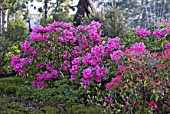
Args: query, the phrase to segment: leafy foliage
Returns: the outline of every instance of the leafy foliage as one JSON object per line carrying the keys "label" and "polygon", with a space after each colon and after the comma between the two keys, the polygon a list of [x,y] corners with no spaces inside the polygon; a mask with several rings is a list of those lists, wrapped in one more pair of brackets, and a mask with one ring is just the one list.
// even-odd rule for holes
{"label": "leafy foliage", "polygon": [[19,53],[20,53],[20,44],[25,40],[28,38],[28,32],[27,27],[24,22],[25,21],[19,20],[15,20],[17,21],[13,21],[9,22],[7,30],[3,32],[3,36],[1,36],[0,43],[0,57],[1,55],[0,60],[1,63],[0,64],[1,67],[0,74],[7,73],[11,72],[12,68],[11,70],[10,60],[11,62],[11,56],[15,55]]}
{"label": "leafy foliage", "polygon": [[129,28],[126,26],[126,22],[127,23],[123,14],[122,14],[120,9],[118,8],[113,7],[115,6],[111,6],[110,8],[106,10],[102,9],[101,11],[92,11],[94,12],[90,14],[92,15],[87,19],[88,18],[84,18],[82,24],[88,24],[93,20],[97,21],[101,23],[102,35],[105,36],[111,37],[122,36],[126,33]]}

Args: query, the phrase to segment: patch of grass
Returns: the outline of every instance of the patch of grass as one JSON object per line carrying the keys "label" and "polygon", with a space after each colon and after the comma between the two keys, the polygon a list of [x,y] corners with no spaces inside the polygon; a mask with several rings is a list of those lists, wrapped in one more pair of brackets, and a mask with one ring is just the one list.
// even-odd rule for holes
{"label": "patch of grass", "polygon": [[84,100],[83,93],[84,93],[83,89],[75,89],[77,88],[71,85],[67,85],[70,84],[65,80],[58,80],[53,88],[47,88],[41,89],[31,86],[30,81],[23,79],[25,78],[19,77],[12,77],[10,78],[1,78],[0,81],[0,112],[2,112],[2,114],[25,114],[23,113],[30,114],[45,114],[43,113],[50,114],[68,114],[66,113],[73,114],[92,114],[92,113],[96,114],[100,114],[100,112],[98,109],[88,105],[85,106],[83,102]]}
{"label": "patch of grass", "polygon": [[37,106],[29,104],[25,102],[21,102],[13,101],[12,98],[6,98],[0,97],[0,110],[1,114],[45,114],[43,113],[48,114],[64,114],[68,113],[71,114],[93,114],[91,113],[97,114],[101,114],[101,112],[97,109],[89,106],[87,107],[81,104],[73,105],[70,107],[65,107],[65,106],[61,104],[56,106],[57,107],[50,106],[46,105],[48,106],[43,106],[37,105]]}

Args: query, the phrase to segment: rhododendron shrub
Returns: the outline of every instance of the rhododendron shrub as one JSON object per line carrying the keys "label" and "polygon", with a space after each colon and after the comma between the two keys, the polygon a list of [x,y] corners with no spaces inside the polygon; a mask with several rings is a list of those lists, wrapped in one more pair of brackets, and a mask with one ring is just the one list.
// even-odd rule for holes
{"label": "rhododendron shrub", "polygon": [[[94,70],[98,71],[93,77],[91,74],[91,78],[96,77],[97,82],[101,81],[103,77],[105,77],[107,73],[107,68],[99,65],[103,62],[102,57],[106,54],[105,50],[107,47],[107,53],[110,54],[114,49],[121,48],[118,43],[120,39],[116,37],[113,41],[110,37],[106,47],[101,36],[101,32],[99,29],[101,24],[93,21],[90,25],[84,26],[73,27],[71,24],[62,22],[55,22],[45,27],[39,26],[35,27],[33,31],[30,35],[30,41],[25,41],[22,45],[21,43],[21,48],[24,54],[22,57],[20,55],[14,56],[11,63],[15,71],[19,72],[19,76],[31,76],[35,78],[33,82],[33,86],[39,87],[41,88],[46,87],[47,83],[49,83],[59,77],[59,75],[65,73],[72,77],[78,72],[80,73],[79,69],[83,69],[79,65],[83,63],[85,65],[92,65],[88,68],[92,70],[92,75]],[[90,78],[84,75],[87,78],[82,78],[81,75],[78,77],[82,82],[83,84],[88,85],[88,82],[90,82]],[[116,44],[114,47],[110,44]]]}
{"label": "rhododendron shrub", "polygon": [[29,76],[34,77],[35,80],[32,83],[32,85],[39,88],[43,88],[47,86],[48,84],[46,83],[50,83],[58,78],[61,74],[61,72],[70,68],[69,63],[70,65],[70,61],[64,61],[64,58],[68,58],[72,56],[67,53],[68,50],[72,48],[72,44],[76,43],[78,40],[78,36],[75,35],[76,30],[71,24],[62,22],[55,22],[45,27],[39,26],[35,27],[33,31],[30,35],[30,41],[25,41],[22,45],[21,43],[21,48],[24,54],[23,53],[22,58],[19,54],[18,56],[13,56],[12,59],[11,63],[14,68],[15,71],[19,72],[20,77],[21,76]]}
{"label": "rhododendron shrub", "polygon": [[[48,86],[53,87],[53,83],[58,79],[68,78],[70,82],[78,87],[83,86],[86,91],[85,97],[87,101],[97,106],[105,107],[105,109],[115,113],[134,112],[146,113],[150,112],[161,111],[168,112],[170,104],[168,102],[170,94],[169,84],[170,84],[169,78],[170,70],[169,66],[170,64],[170,57],[169,44],[167,38],[162,37],[160,38],[151,36],[154,33],[146,29],[137,29],[135,37],[140,38],[137,42],[135,39],[129,44],[122,45],[123,43],[119,37],[113,38],[101,38],[102,31],[100,29],[100,23],[93,21],[88,25],[75,27],[68,23],[60,22],[55,22],[45,27],[37,26],[30,35],[30,40],[21,45],[24,55],[13,56],[11,63],[14,68],[14,70],[18,72],[20,76],[30,76],[34,78],[32,85],[39,88],[44,88]],[[156,38],[155,39],[152,45],[156,42],[163,41],[164,43],[162,44],[164,51],[158,53],[158,52],[153,53],[149,51],[148,46],[150,39]],[[160,36],[155,31],[155,35]],[[165,36],[170,33],[166,32]],[[165,31],[169,30],[167,27]]]}
{"label": "rhododendron shrub", "polygon": [[160,27],[160,28],[155,30],[155,28],[148,28],[150,29],[142,28],[137,28],[136,30],[132,30],[126,34],[121,38],[121,44],[124,44],[125,46],[126,47],[130,47],[132,43],[133,44],[137,42],[139,43],[140,42],[144,42],[145,45],[147,49],[153,52],[159,52],[164,50],[165,48],[165,44],[167,44],[170,40],[170,27]]}
{"label": "rhododendron shrub", "polygon": [[[170,50],[164,50],[163,52],[157,53],[152,53],[149,51],[142,45],[139,47],[140,42],[137,46],[137,44],[132,44],[132,45],[128,50],[128,48],[124,51],[124,55],[119,59],[117,63],[118,65],[118,70],[113,74],[115,75],[110,82],[107,83],[105,87],[108,92],[109,100],[105,98],[106,102],[110,102],[110,107],[116,108],[115,112],[124,113],[122,112],[147,113],[152,112],[163,113],[167,113],[170,111],[169,108],[170,104],[169,100],[170,92],[170,58]],[[133,51],[135,50],[133,49],[137,50],[139,51]]]}

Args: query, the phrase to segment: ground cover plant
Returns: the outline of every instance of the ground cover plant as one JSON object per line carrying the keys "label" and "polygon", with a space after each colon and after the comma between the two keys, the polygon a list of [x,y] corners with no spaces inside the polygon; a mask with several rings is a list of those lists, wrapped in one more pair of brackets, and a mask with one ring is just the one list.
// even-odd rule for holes
{"label": "ground cover plant", "polygon": [[1,78],[0,81],[0,112],[3,114],[21,114],[25,113],[32,114],[45,114],[43,113],[49,114],[60,113],[58,114],[72,113],[76,114],[87,113],[98,113],[100,114],[100,110],[96,108],[89,105],[83,105],[83,100],[81,97],[83,94],[83,90],[79,89],[80,90],[74,90],[75,86],[73,85],[67,85],[67,81],[69,80],[63,80],[59,81],[56,83],[54,88],[46,88],[42,89],[36,88],[30,85],[30,81],[33,79],[27,78],[28,79],[17,77],[12,77],[10,78]]}
{"label": "ground cover plant", "polygon": [[16,72],[18,72],[21,77],[30,77],[33,79],[32,84],[34,87],[41,88],[55,88],[55,83],[63,79],[67,79],[74,85],[79,89],[83,87],[85,92],[83,97],[87,103],[91,103],[91,105],[101,108],[103,113],[107,112],[112,113],[168,113],[170,110],[170,91],[169,87],[170,83],[169,79],[170,75],[170,47],[169,38],[170,30],[169,26],[160,30],[148,30],[144,28],[140,28],[135,31],[130,33],[124,37],[128,36],[128,40],[124,41],[120,37],[113,38],[101,37],[102,31],[100,28],[100,23],[93,21],[88,25],[75,27],[68,23],[54,21],[53,23],[45,27],[37,26],[30,35],[30,40],[24,42],[21,46],[23,53],[12,57],[11,64]]}

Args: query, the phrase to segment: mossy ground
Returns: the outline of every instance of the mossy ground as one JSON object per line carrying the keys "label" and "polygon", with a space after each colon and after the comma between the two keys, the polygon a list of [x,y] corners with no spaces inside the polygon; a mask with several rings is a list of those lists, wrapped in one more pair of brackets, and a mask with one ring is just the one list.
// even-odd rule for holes
{"label": "mossy ground", "polygon": [[[9,78],[0,78],[0,114],[99,114],[101,113],[98,109],[93,107],[89,105],[84,106],[86,105],[79,103],[72,103],[70,104],[66,99],[61,97],[62,96],[56,93],[55,92],[59,89],[57,88],[52,88],[40,89],[40,90],[31,86],[32,85],[27,84],[28,82],[24,79],[20,77],[11,77]],[[48,93],[49,96],[46,98],[46,97],[43,96],[48,96],[44,93]],[[66,103],[57,101],[57,100],[64,101],[65,99],[65,102]],[[45,98],[47,99],[42,100],[43,98]],[[72,97],[71,95],[70,98]]]}

